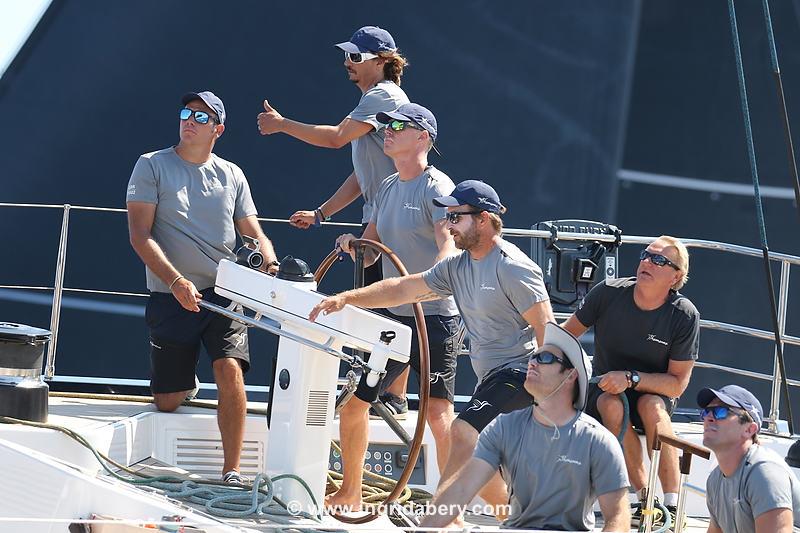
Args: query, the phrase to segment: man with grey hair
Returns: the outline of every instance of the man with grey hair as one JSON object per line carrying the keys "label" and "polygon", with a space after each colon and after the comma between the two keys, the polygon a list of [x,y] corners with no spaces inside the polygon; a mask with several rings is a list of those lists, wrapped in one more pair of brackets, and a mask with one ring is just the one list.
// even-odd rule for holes
{"label": "man with grey hair", "polygon": [[[688,384],[699,349],[699,313],[690,300],[678,292],[688,278],[689,260],[685,245],[673,237],[661,236],[641,251],[636,277],[608,280],[595,286],[586,296],[577,311],[565,322],[564,327],[577,337],[594,325],[594,371],[600,382],[590,387],[587,412],[599,420],[616,435],[622,430],[623,404],[617,395],[626,394],[630,407],[630,423],[626,429],[623,446],[631,483],[643,503],[646,476],[640,443],[633,427],[644,429],[650,450],[655,433],[672,435],[671,414]],[[659,476],[664,493],[664,505],[674,514],[676,509],[679,475],[677,452],[670,446],[662,450]],[[641,506],[633,518],[639,518]]]}
{"label": "man with grey hair", "polygon": [[701,407],[704,427],[703,444],[713,451],[718,463],[707,479],[707,504],[711,518],[708,533],[720,533],[734,531],[741,533],[792,533],[793,527],[800,527],[800,482],[782,458],[770,450],[758,445],[758,436],[764,416],[760,402],[751,392],[737,385],[727,385],[717,390],[705,388],[698,392],[697,403]]}
{"label": "man with grey hair", "polygon": [[511,513],[503,527],[580,531],[592,530],[595,524],[593,505],[598,500],[604,519],[604,531],[629,531],[630,513],[627,496],[628,482],[622,450],[613,435],[596,420],[581,411],[585,407],[591,363],[577,339],[553,322],[545,326],[544,344],[530,355],[524,387],[535,400],[534,405],[497,417],[481,433],[473,456],[456,475],[440,485],[421,527],[442,527],[452,522],[480,489],[499,469],[509,487]]}

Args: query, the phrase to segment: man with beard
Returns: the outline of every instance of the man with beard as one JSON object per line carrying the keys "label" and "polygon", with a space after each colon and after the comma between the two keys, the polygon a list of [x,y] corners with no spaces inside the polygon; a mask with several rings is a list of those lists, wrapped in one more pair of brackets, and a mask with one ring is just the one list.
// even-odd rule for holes
{"label": "man with beard", "polygon": [[[289,218],[293,226],[303,229],[320,224],[349,205],[361,194],[364,199],[362,220],[363,230],[371,218],[375,196],[383,179],[396,172],[392,161],[383,151],[383,125],[376,119],[377,113],[394,111],[401,105],[409,103],[409,99],[400,87],[402,74],[407,61],[399,52],[392,36],[387,30],[373,26],[365,26],[356,31],[349,40],[335,45],[344,52],[344,65],[350,80],[360,89],[362,96],[357,106],[336,126],[307,124],[285,118],[265,100],[264,111],[257,116],[258,130],[263,136],[281,132],[315,146],[337,149],[351,144],[353,170],[333,195],[314,210],[299,210]],[[365,272],[365,285],[381,279],[381,268],[379,263]]]}
{"label": "man with beard", "polygon": [[751,392],[737,385],[727,385],[717,390],[705,388],[697,394],[697,403],[701,408],[704,427],[703,444],[713,451],[718,463],[707,479],[707,504],[711,518],[707,533],[720,533],[734,531],[741,533],[790,533],[800,526],[800,482],[783,459],[772,451],[759,445],[758,434],[762,426],[763,412],[761,404]]}
{"label": "man with beard", "polygon": [[[380,308],[453,296],[471,341],[471,361],[479,382],[467,409],[460,413],[451,426],[451,449],[440,483],[444,482],[470,459],[481,430],[498,415],[528,406],[533,400],[523,387],[529,354],[543,341],[545,323],[553,321],[552,308],[543,282],[541,269],[514,245],[501,238],[502,222],[500,215],[506,211],[494,189],[482,181],[468,180],[458,184],[449,196],[434,198],[434,205],[447,208],[447,227],[461,253],[441,260],[427,271],[400,278],[387,279],[368,287],[344,292],[324,299],[311,312],[309,318],[312,322],[319,314],[339,311],[347,304],[370,308]],[[509,501],[500,475],[495,475],[480,493],[482,498],[497,509]]]}
{"label": "man with beard", "polygon": [[[685,245],[676,238],[664,235],[652,242],[641,253],[636,277],[608,280],[598,284],[587,294],[578,310],[565,322],[564,327],[577,337],[594,325],[594,370],[600,381],[590,387],[586,412],[597,418],[615,434],[620,434],[623,418],[623,406],[618,394],[626,394],[630,408],[630,423],[626,430],[623,445],[630,480],[641,502],[645,501],[646,475],[639,438],[632,428],[644,429],[650,450],[656,432],[663,435],[673,435],[671,416],[679,398],[687,387],[699,349],[699,313],[690,300],[678,292],[688,280],[689,256]],[[664,504],[675,516],[679,483],[679,467],[676,448],[667,446],[662,451],[659,475],[664,494]],[[641,519],[641,505],[634,517],[635,522]]]}
{"label": "man with beard", "polygon": [[517,529],[525,528],[555,530],[593,530],[595,523],[593,504],[598,500],[604,519],[604,531],[629,531],[630,514],[627,496],[628,482],[622,450],[613,435],[593,418],[583,413],[591,364],[579,341],[554,323],[547,323],[545,331],[544,344],[530,356],[524,388],[536,399],[536,404],[498,417],[482,431],[473,457],[457,474],[439,488],[420,527],[440,527],[448,525],[473,498],[480,487],[500,469],[511,490],[511,516],[502,526]]}

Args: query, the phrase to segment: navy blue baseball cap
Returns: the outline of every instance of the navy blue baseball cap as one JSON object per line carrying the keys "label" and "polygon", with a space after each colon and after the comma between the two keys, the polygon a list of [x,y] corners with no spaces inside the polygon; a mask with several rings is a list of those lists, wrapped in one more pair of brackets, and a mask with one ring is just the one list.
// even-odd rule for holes
{"label": "navy blue baseball cap", "polygon": [[220,124],[224,124],[226,116],[225,109],[222,100],[210,91],[203,91],[198,93],[194,92],[187,93],[182,96],[181,101],[184,106],[194,100],[200,99],[214,111],[219,119]]}
{"label": "navy blue baseball cap", "polygon": [[364,26],[356,31],[348,41],[336,44],[335,46],[349,53],[356,53],[369,52],[373,53],[386,52],[392,52],[397,50],[394,39],[389,32],[381,28],[374,26]]}
{"label": "navy blue baseball cap", "polygon": [[704,388],[699,391],[697,397],[697,402],[700,407],[705,408],[715,398],[728,405],[734,407],[738,406],[746,411],[757,425],[760,431],[763,420],[763,410],[759,401],[751,392],[744,388],[736,385],[727,385],[717,390],[709,388]]}
{"label": "navy blue baseball cap", "polygon": [[380,123],[387,124],[393,120],[405,121],[409,121],[414,123],[429,133],[432,141],[436,140],[438,130],[436,118],[430,110],[418,104],[410,103],[401,105],[397,110],[390,112],[379,112],[375,117]]}
{"label": "navy blue baseball cap", "polygon": [[467,180],[458,184],[450,195],[433,199],[434,205],[441,207],[453,207],[463,205],[469,205],[478,209],[493,213],[500,214],[504,213],[506,209],[501,203],[499,197],[494,189],[489,185],[482,181],[476,180]]}

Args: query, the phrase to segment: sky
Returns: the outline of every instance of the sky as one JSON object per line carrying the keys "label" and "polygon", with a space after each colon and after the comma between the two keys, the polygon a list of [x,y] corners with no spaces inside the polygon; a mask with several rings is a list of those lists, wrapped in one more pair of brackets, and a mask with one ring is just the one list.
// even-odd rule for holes
{"label": "sky", "polygon": [[0,76],[5,71],[25,41],[52,0],[0,0]]}

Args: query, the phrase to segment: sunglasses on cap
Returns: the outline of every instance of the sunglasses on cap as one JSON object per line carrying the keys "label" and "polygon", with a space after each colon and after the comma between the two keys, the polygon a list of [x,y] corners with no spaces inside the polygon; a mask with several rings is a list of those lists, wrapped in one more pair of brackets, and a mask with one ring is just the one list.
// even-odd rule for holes
{"label": "sunglasses on cap", "polygon": [[359,64],[365,61],[379,57],[378,55],[366,52],[353,53],[344,51],[345,59],[349,61],[354,64]]}
{"label": "sunglasses on cap", "polygon": [[701,416],[703,419],[710,415],[712,415],[715,420],[722,420],[727,418],[733,414],[738,415],[742,414],[747,416],[748,419],[752,420],[752,418],[746,410],[735,408],[728,406],[715,406],[711,407],[707,407],[701,410]]}
{"label": "sunglasses on cap", "polygon": [[387,127],[392,129],[393,131],[398,132],[402,131],[406,128],[410,128],[415,129],[421,131],[425,131],[414,122],[408,121],[393,120],[387,124]]}
{"label": "sunglasses on cap", "polygon": [[479,214],[483,210],[473,210],[475,211],[457,212],[447,212],[446,217],[447,222],[454,225],[457,224],[462,216]]}
{"label": "sunglasses on cap", "polygon": [[536,353],[530,355],[529,362],[537,361],[537,364],[548,365],[558,362],[567,368],[573,368],[573,366],[569,360],[558,356],[548,351],[544,351]]}
{"label": "sunglasses on cap", "polygon": [[652,253],[645,249],[640,252],[640,261],[645,261],[643,260],[649,259],[651,263],[657,266],[662,267],[667,265],[671,266],[674,270],[680,270],[680,267],[661,254]]}
{"label": "sunglasses on cap", "polygon": [[193,110],[189,108],[182,108],[179,115],[181,120],[187,120],[193,116],[195,121],[200,124],[205,124],[209,122],[209,120],[216,122],[216,119],[206,112],[198,110]]}

